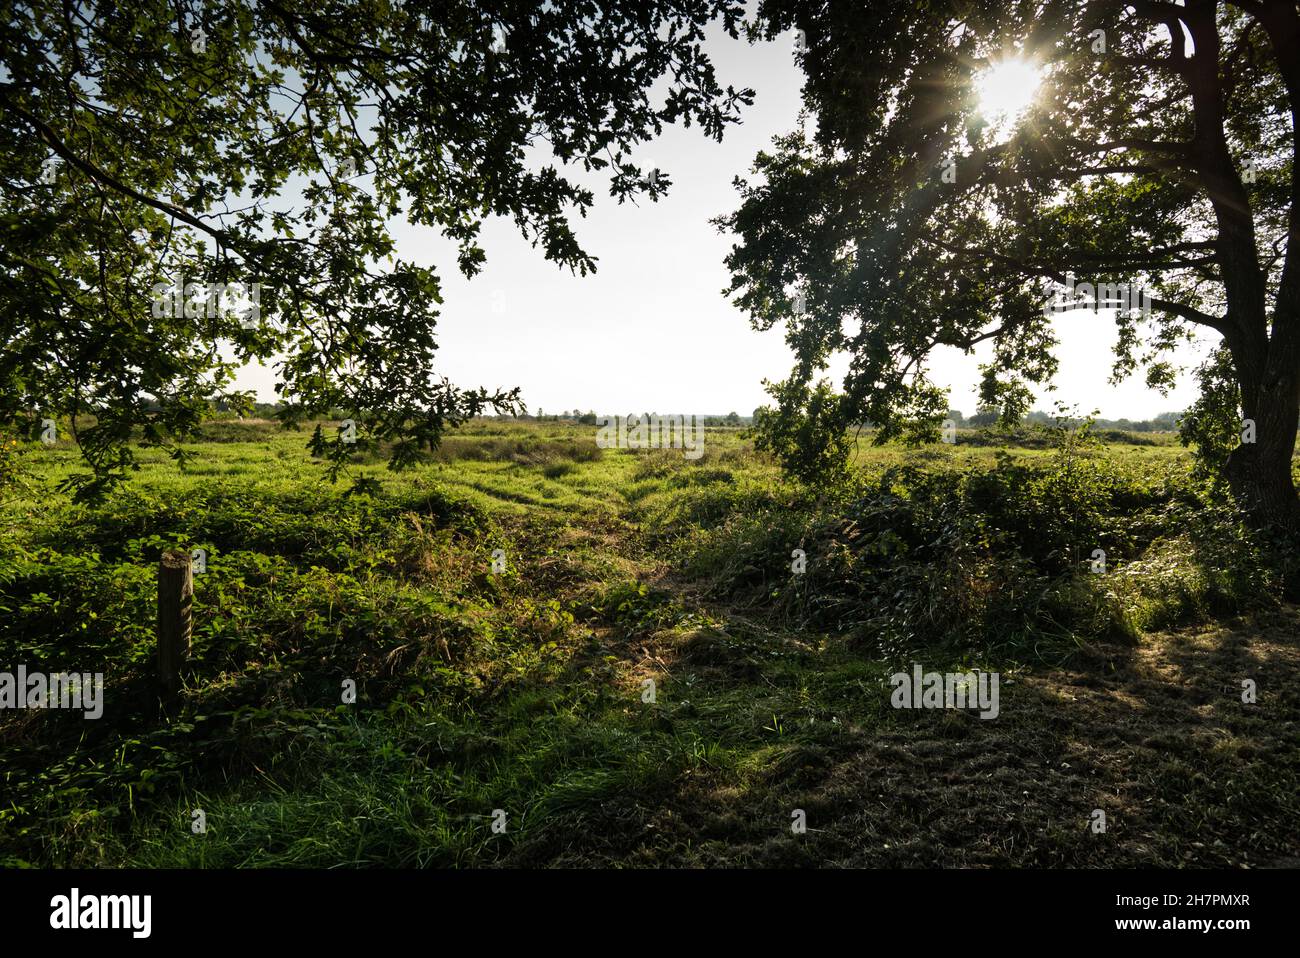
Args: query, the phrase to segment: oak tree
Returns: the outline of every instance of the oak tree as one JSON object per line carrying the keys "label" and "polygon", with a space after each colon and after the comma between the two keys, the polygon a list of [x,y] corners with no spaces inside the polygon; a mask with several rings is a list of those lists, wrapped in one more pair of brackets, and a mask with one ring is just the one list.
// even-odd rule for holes
{"label": "oak tree", "polygon": [[[1295,3],[1278,0],[986,0],[853,4],[827,0],[764,0],[755,33],[770,39],[796,29],[813,136],[793,132],[757,158],[754,181],[740,181],[741,205],[720,223],[736,233],[730,291],[762,330],[784,321],[798,361],[789,379],[776,385],[764,440],[805,475],[816,475],[843,454],[842,430],[869,419],[879,440],[929,434],[943,417],[948,397],[925,373],[935,347],[989,348],[979,399],[1015,419],[1058,368],[1052,322],[1058,309],[1082,306],[1119,325],[1116,377],[1144,368],[1152,387],[1171,384],[1170,350],[1195,330],[1213,338],[1220,350],[1200,372],[1204,393],[1185,426],[1205,453],[1221,452],[1232,489],[1257,519],[1300,532],[1300,508],[1290,470],[1300,408],[1300,235],[1295,160],[1300,130],[1300,16]],[[1011,119],[991,117],[979,95],[986,76],[1011,65],[1039,84],[1024,113]],[[831,396],[819,378],[836,352],[850,357],[842,389]]]}
{"label": "oak tree", "polygon": [[[70,423],[91,470],[70,480],[79,496],[102,494],[134,464],[133,437],[186,456],[181,444],[215,402],[248,410],[252,397],[233,388],[235,371],[245,362],[275,362],[286,424],[335,412],[353,418],[357,436],[391,443],[393,465],[409,462],[450,426],[486,409],[515,413],[523,407],[517,389],[461,389],[436,374],[434,330],[441,300],[439,272],[396,248],[388,223],[397,217],[434,228],[456,243],[456,268],[473,277],[485,262],[479,231],[486,216],[504,216],[554,263],[583,275],[597,267],[570,225],[593,205],[592,176],[602,178],[619,201],[668,189],[671,171],[644,170],[631,160],[634,148],[672,123],[693,124],[718,139],[751,94],[720,85],[702,46],[705,27],[716,21],[735,36],[741,10],[734,0],[527,2],[523,0],[319,0],[308,4],[261,0],[141,0],[74,3],[35,0],[9,5],[0,33],[0,424],[36,430],[42,417]],[[312,449],[342,465],[357,447],[317,429]]]}

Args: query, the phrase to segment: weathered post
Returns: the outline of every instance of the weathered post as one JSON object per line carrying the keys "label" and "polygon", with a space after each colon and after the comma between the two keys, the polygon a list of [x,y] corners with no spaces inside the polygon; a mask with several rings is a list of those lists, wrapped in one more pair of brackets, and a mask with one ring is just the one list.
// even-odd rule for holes
{"label": "weathered post", "polygon": [[178,700],[182,682],[182,673],[188,660],[191,646],[193,581],[190,552],[169,551],[164,553],[160,561],[158,583],[158,674],[163,705],[172,705]]}

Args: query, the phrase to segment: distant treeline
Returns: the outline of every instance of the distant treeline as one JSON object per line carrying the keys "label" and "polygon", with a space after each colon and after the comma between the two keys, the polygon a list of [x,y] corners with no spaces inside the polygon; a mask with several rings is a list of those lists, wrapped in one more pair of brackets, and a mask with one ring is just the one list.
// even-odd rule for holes
{"label": "distant treeline", "polygon": [[[555,414],[548,414],[539,408],[536,414],[516,417],[523,420],[546,421],[569,421],[581,424],[596,425],[600,423],[606,418],[605,414],[598,415],[595,411],[566,410]],[[696,421],[707,427],[743,426],[752,423],[752,417],[743,417],[734,411],[724,415],[702,415],[694,414]],[[661,414],[654,412],[628,413],[622,415],[652,420]],[[681,414],[690,418],[692,413]],[[495,417],[499,418],[514,418],[512,417]]]}
{"label": "distant treeline", "polygon": [[[1118,419],[1097,419],[1093,421],[1093,429],[1130,432],[1175,432],[1183,412],[1164,412],[1153,418],[1144,420]],[[567,421],[587,425],[598,425],[602,418],[593,410],[583,411],[576,409],[548,413],[539,408],[535,413],[517,417],[500,416],[491,418],[507,419],[516,418],[527,421]],[[996,410],[982,408],[969,418],[957,409],[948,409],[947,418],[955,422],[959,428],[980,428],[995,425],[1000,415]],[[750,426],[754,420],[752,415],[743,416],[733,411],[723,415],[708,414],[700,417],[706,427],[731,427]],[[1022,420],[1022,425],[1054,425],[1059,421],[1054,414],[1035,409]],[[281,408],[279,404],[267,403],[255,403],[251,417],[273,419]],[[329,418],[346,418],[347,414],[340,410]],[[219,403],[216,410],[220,413],[229,413]],[[653,418],[655,413],[639,414]]]}
{"label": "distant treeline", "polygon": [[[1144,420],[1116,419],[1093,419],[1093,428],[1099,430],[1114,430],[1130,432],[1169,432],[1178,430],[1178,422],[1185,413],[1177,411],[1162,413],[1151,419]],[[982,408],[971,417],[965,418],[960,410],[950,409],[947,416],[959,426],[977,428],[995,425],[999,418],[998,410]],[[1055,425],[1059,421],[1056,415],[1035,409],[1023,418],[1022,425]],[[1068,423],[1077,424],[1079,420],[1069,418]]]}
{"label": "distant treeline", "polygon": [[[603,420],[604,414],[599,415],[593,410],[566,410],[556,413],[548,413],[539,408],[535,413],[518,416],[488,416],[483,418],[506,420],[568,422],[596,426]],[[744,426],[752,423],[752,416],[742,416],[733,411],[724,415],[704,415],[696,418],[708,427]],[[274,419],[281,408],[280,404],[254,403],[249,418]],[[223,404],[218,402],[214,407],[220,416],[235,416],[234,412]],[[331,410],[325,419],[345,419],[349,414],[342,410]],[[640,416],[654,418],[659,413],[627,413],[633,417]]]}

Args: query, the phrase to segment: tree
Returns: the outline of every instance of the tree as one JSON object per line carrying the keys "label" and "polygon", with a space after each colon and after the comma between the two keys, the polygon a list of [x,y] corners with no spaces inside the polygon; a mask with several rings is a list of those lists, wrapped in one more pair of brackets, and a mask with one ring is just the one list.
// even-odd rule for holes
{"label": "tree", "polygon": [[[132,433],[185,457],[178,440],[190,435],[214,399],[247,410],[253,397],[231,389],[235,370],[245,361],[276,361],[286,425],[337,407],[352,417],[361,436],[391,442],[395,467],[437,443],[444,429],[488,409],[513,414],[523,410],[517,389],[460,389],[435,374],[435,327],[441,297],[438,271],[398,257],[385,221],[398,215],[440,231],[458,244],[457,268],[472,277],[486,260],[478,238],[485,216],[506,216],[550,261],[583,275],[597,267],[569,227],[571,214],[586,215],[594,194],[565,175],[571,169],[602,174],[619,203],[643,194],[656,199],[671,184],[666,175],[650,177],[631,160],[631,151],[672,123],[695,124],[716,140],[752,94],[721,87],[700,46],[704,26],[717,19],[735,37],[741,6],[732,0],[684,4],[613,0],[596,5],[503,0],[482,6],[462,0],[293,4],[261,0],[65,4],[40,0],[14,6],[0,30],[5,55],[0,94],[0,219],[0,423],[36,428],[42,415],[69,419],[92,471],[70,481],[81,498],[103,493],[133,464]],[[311,448],[339,469],[356,447],[316,429]]]}
{"label": "tree", "polygon": [[772,453],[794,475],[810,483],[826,480],[837,481],[846,475],[852,444],[843,420],[842,399],[834,394],[829,382],[821,379],[814,388],[792,379],[769,388],[777,402],[777,407],[760,407],[754,411],[755,448]]}
{"label": "tree", "polygon": [[[1295,4],[1276,0],[1115,0],[972,0],[947,4],[865,4],[764,0],[753,35],[769,37],[801,29],[805,105],[817,119],[815,138],[785,135],[755,161],[759,181],[740,181],[741,205],[719,222],[739,237],[729,259],[732,292],[760,330],[785,320],[798,361],[789,381],[769,388],[783,397],[812,396],[808,387],[837,350],[851,357],[836,413],[845,424],[867,416],[881,426],[877,440],[928,434],[941,414],[946,395],[926,377],[926,357],[937,346],[992,345],[979,399],[1015,422],[1056,369],[1051,300],[1061,308],[1118,305],[1117,379],[1145,365],[1149,384],[1162,389],[1172,380],[1166,352],[1196,329],[1221,339],[1221,355],[1201,372],[1207,406],[1187,420],[1197,441],[1225,442],[1225,472],[1236,495],[1257,519],[1300,532],[1300,506],[1289,469],[1300,413],[1300,216],[1295,159],[1300,128],[1300,19]],[[999,116],[981,100],[982,85],[999,71],[1042,80],[1023,116]],[[1245,420],[1253,422],[1255,442],[1242,442]],[[808,410],[795,405],[785,412],[796,420]]]}

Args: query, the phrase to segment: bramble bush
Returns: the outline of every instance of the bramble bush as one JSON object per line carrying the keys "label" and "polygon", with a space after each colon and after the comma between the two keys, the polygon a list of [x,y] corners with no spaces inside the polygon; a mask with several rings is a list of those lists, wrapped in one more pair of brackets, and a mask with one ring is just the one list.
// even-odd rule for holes
{"label": "bramble bush", "polygon": [[[1078,448],[1034,463],[999,454],[992,469],[894,466],[819,493],[787,484],[770,487],[766,501],[745,485],[709,487],[706,508],[658,514],[662,535],[679,530],[685,567],[712,595],[751,606],[787,625],[839,634],[889,654],[935,644],[982,651],[996,648],[1056,655],[1090,638],[1123,639],[1206,614],[1230,613],[1273,602],[1282,593],[1282,576],[1270,544],[1247,528],[1238,510],[1212,498],[1185,465],[1160,467]],[[804,550],[807,571],[794,572],[794,549]],[[680,523],[706,518],[710,527],[686,532]],[[1093,572],[1095,549],[1104,553],[1105,571]]]}

